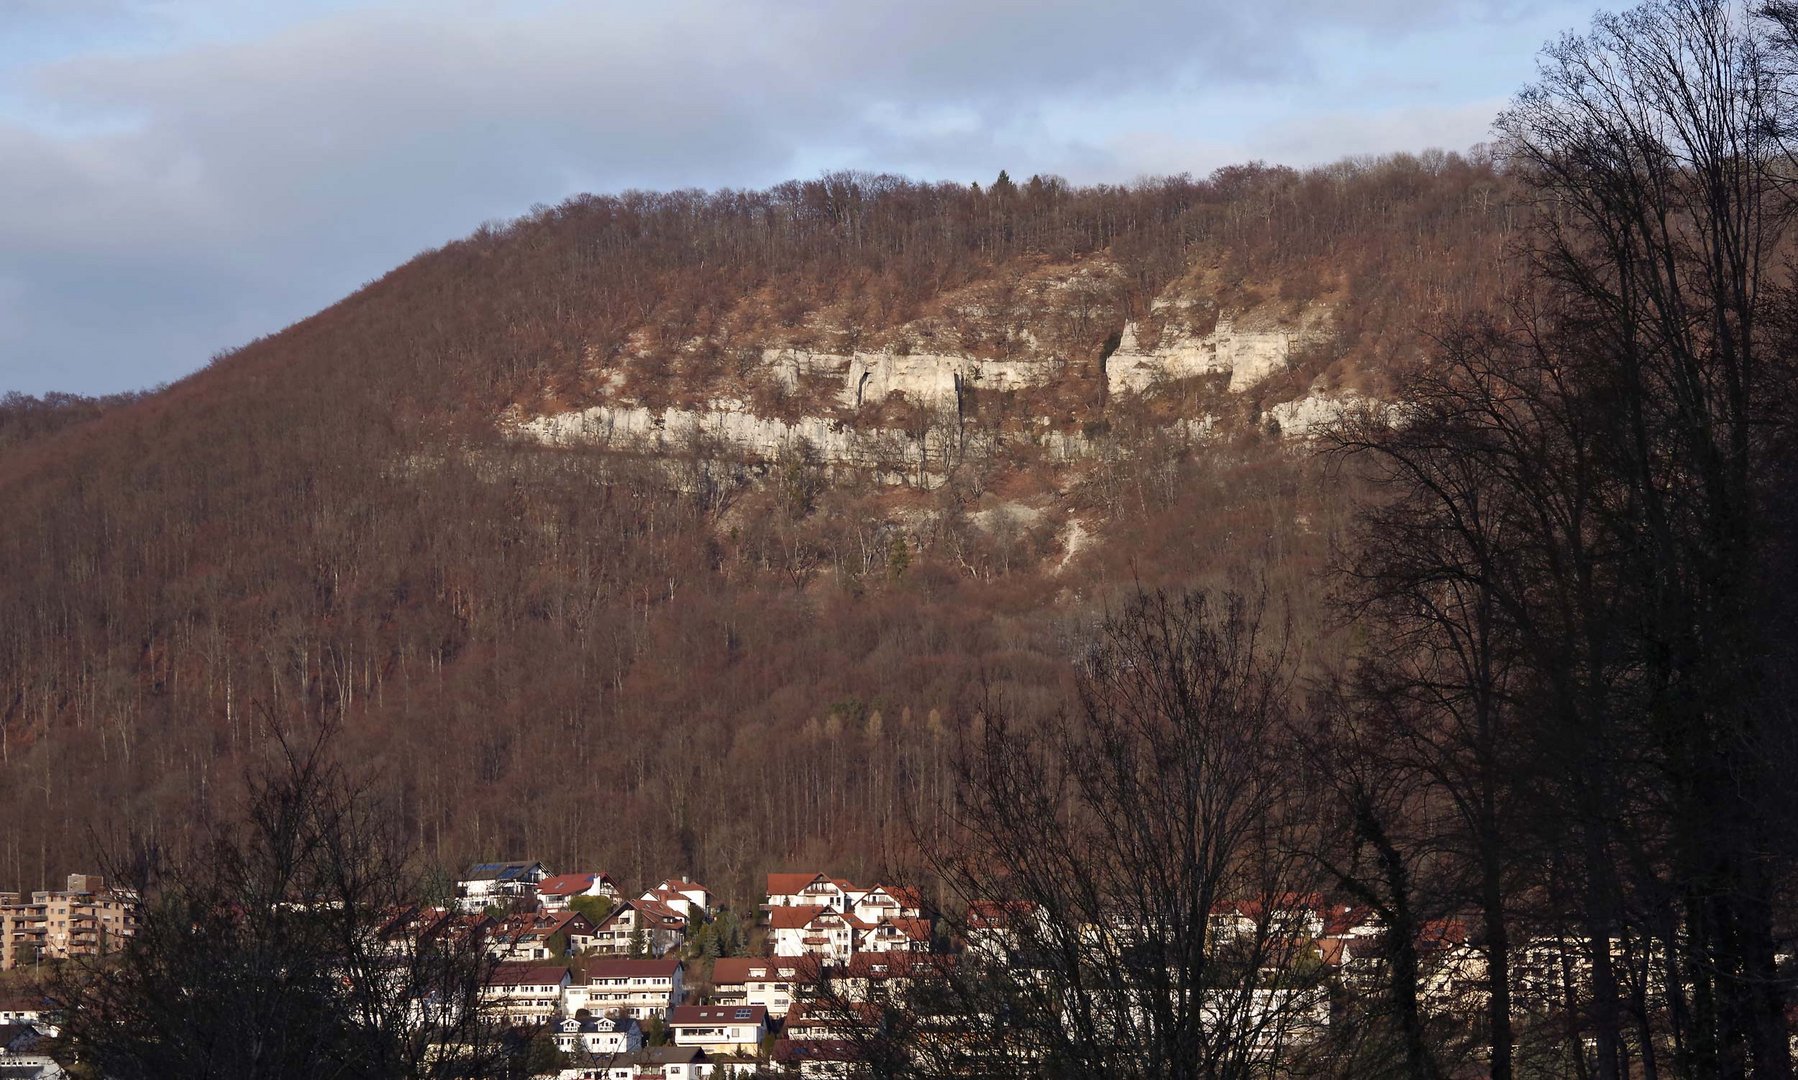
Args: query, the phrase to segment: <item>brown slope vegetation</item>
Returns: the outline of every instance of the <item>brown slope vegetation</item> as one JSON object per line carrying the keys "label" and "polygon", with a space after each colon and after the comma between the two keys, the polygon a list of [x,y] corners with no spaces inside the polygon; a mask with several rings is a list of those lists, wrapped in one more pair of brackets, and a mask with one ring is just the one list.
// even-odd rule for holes
{"label": "brown slope vegetation", "polygon": [[[504,442],[494,422],[506,409],[579,405],[595,393],[596,371],[630,352],[632,380],[674,400],[703,398],[735,349],[798,343],[850,348],[926,317],[955,329],[956,298],[1002,292],[1046,267],[1111,266],[1117,286],[1083,307],[1040,312],[1070,359],[1081,361],[1174,281],[1203,281],[1218,305],[1331,300],[1337,341],[1289,379],[1348,379],[1373,387],[1416,352],[1419,325],[1494,297],[1511,216],[1508,181],[1482,162],[1438,155],[1298,171],[1251,167],[1131,186],[1078,189],[1051,180],[978,189],[845,174],[753,192],[582,197],[422,255],[319,315],[227,355],[188,380],[0,452],[0,882],[33,887],[92,860],[94,842],[127,824],[178,843],[192,823],[233,808],[240,766],[269,718],[341,717],[347,751],[394,795],[396,810],[438,858],[530,853],[561,866],[601,865],[628,878],[687,871],[731,892],[773,863],[828,861],[850,873],[902,853],[905,810],[928,785],[945,783],[944,742],[972,694],[1001,691],[1025,710],[1055,708],[1095,609],[1127,584],[1259,574],[1310,630],[1309,585],[1339,512],[1339,496],[1303,458],[1253,434],[1197,452],[1089,407],[1119,445],[1107,460],[1057,465],[1005,454],[924,490],[884,488],[808,466],[649,460]],[[1050,509],[1034,520],[979,515],[1017,497]],[[1070,520],[1100,539],[1070,559]]]}

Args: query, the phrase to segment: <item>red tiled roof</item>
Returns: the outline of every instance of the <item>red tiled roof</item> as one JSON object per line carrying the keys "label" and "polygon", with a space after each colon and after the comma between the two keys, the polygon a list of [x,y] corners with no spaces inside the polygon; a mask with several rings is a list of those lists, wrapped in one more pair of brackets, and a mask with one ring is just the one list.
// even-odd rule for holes
{"label": "red tiled roof", "polygon": [[807,887],[821,878],[828,880],[823,874],[815,872],[809,873],[771,873],[767,875],[767,894],[771,896],[776,895],[792,895],[800,893]]}
{"label": "red tiled roof", "polygon": [[896,900],[905,908],[918,910],[922,910],[922,894],[919,889],[909,886],[889,886],[878,887]]}
{"label": "red tiled roof", "polygon": [[972,901],[968,907],[968,924],[970,929],[1000,929],[1009,927],[1015,917],[1032,914],[1038,907],[1034,902],[1023,900],[1007,901]]}
{"label": "red tiled roof", "polygon": [[537,886],[537,890],[540,895],[558,896],[573,895],[585,892],[592,887],[597,876],[589,873],[556,875],[542,879]]}
{"label": "red tiled roof", "polygon": [[779,906],[770,910],[770,929],[803,929],[821,914],[828,913],[830,909],[820,905]]}
{"label": "red tiled roof", "polygon": [[908,938],[915,941],[928,941],[931,934],[931,924],[927,919],[914,917],[898,917],[885,920],[884,925],[890,925]]}
{"label": "red tiled roof", "polygon": [[543,965],[527,963],[499,963],[494,969],[487,980],[489,986],[538,985],[557,985],[567,973],[567,968],[557,965]]}
{"label": "red tiled roof", "polygon": [[587,961],[584,968],[585,977],[590,981],[599,978],[652,978],[671,979],[681,964],[678,958],[666,957],[659,959],[628,959],[598,958]]}

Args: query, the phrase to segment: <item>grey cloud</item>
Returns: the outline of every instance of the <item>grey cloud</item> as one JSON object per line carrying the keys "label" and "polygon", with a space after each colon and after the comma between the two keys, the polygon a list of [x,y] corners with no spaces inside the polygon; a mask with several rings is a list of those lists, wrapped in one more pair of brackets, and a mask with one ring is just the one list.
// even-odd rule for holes
{"label": "grey cloud", "polygon": [[[1331,34],[1371,31],[1393,36],[1459,19],[1506,21],[1529,6],[1500,0],[1278,0],[1264,4],[1224,0],[673,0],[660,4],[491,4],[446,0],[290,16],[279,31],[178,48],[94,51],[13,73],[12,90],[32,111],[0,122],[0,283],[0,388],[109,390],[173,377],[200,364],[207,353],[301,316],[422,248],[466,232],[478,222],[585,189],[766,184],[818,160],[982,179],[1000,164],[1115,180],[1234,145],[1110,140],[1057,130],[1043,119],[1050,103],[1304,80]],[[1328,135],[1292,130],[1294,143]],[[84,0],[102,16],[107,0]]]}

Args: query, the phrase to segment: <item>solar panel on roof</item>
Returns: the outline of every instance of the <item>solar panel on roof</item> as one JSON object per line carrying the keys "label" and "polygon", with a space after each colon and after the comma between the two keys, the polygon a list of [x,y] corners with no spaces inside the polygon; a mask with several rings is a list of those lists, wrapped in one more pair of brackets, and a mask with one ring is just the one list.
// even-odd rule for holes
{"label": "solar panel on roof", "polygon": [[752,1014],[752,1010],[748,1008],[738,1008],[735,1013],[735,1019],[740,1020],[746,1020],[750,1018]]}

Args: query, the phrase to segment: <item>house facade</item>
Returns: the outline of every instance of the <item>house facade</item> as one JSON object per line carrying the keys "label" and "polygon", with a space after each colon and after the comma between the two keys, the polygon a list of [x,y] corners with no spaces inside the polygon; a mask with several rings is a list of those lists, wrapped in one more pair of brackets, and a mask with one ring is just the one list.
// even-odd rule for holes
{"label": "house facade", "polygon": [[817,956],[829,962],[842,963],[855,952],[859,934],[867,928],[851,915],[829,908],[812,905],[771,908],[769,915],[769,935],[774,957]]}
{"label": "house facade", "polygon": [[505,907],[536,904],[536,884],[548,875],[541,863],[533,861],[514,861],[473,864],[457,884],[457,906],[462,912],[477,913],[491,906]]}
{"label": "house facade", "polygon": [[725,1006],[762,1006],[773,1019],[784,1019],[799,997],[803,986],[817,977],[818,963],[795,958],[738,958],[715,959],[712,974],[713,988],[712,1003]]}
{"label": "house facade", "polygon": [[558,1017],[563,1011],[563,994],[571,981],[570,973],[565,967],[525,963],[499,963],[489,975],[482,994],[483,1003],[489,1012],[509,1023],[526,1024],[546,1023]]}
{"label": "house facade", "polygon": [[620,891],[615,881],[606,874],[596,872],[546,876],[536,883],[536,896],[543,909],[548,912],[566,911],[576,897],[596,897],[615,902],[620,897]]}
{"label": "house facade", "polygon": [[597,1015],[624,1015],[640,1020],[666,1017],[684,999],[684,967],[677,958],[667,957],[660,959],[626,959],[594,958],[585,963],[583,978],[572,982],[564,996],[566,1014],[574,1015],[584,1008]]}
{"label": "house facade", "polygon": [[117,949],[137,931],[137,898],[109,889],[99,875],[70,874],[65,890],[32,892],[28,901],[17,892],[0,893],[0,970],[75,957],[104,955]]}
{"label": "house facade", "polygon": [[552,1037],[558,1049],[565,1053],[595,1056],[612,1056],[630,1053],[643,1048],[644,1040],[641,1024],[635,1017],[593,1017],[589,1014],[561,1019],[552,1025]]}
{"label": "house facade", "polygon": [[767,1010],[759,1006],[681,1006],[674,1010],[668,1025],[675,1045],[727,1052],[754,1053],[770,1031]]}

